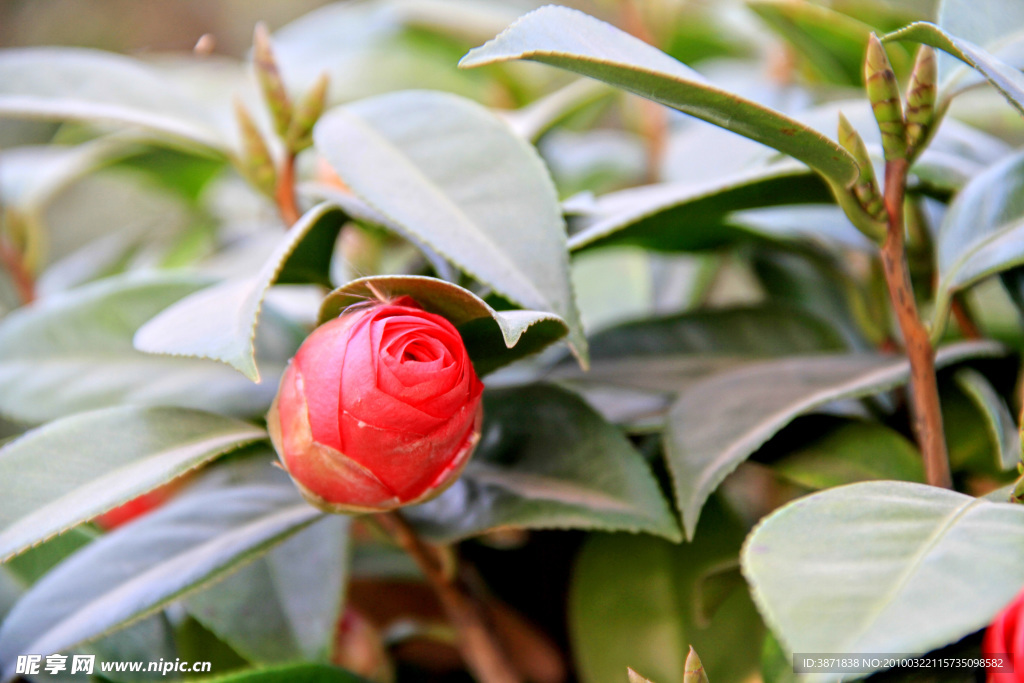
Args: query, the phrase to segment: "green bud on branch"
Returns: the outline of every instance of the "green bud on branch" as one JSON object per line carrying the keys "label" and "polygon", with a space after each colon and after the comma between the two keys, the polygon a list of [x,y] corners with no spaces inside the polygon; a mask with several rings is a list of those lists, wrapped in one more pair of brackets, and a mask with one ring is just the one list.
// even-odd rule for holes
{"label": "green bud on branch", "polygon": [[917,53],[907,93],[906,110],[906,141],[911,155],[923,148],[934,122],[936,95],[937,70],[934,50],[927,46],[921,46]]}
{"label": "green bud on branch", "polygon": [[685,661],[684,668],[683,683],[710,683],[702,663],[694,648],[690,646],[689,652]]}
{"label": "green bud on branch", "polygon": [[242,143],[241,170],[243,174],[255,187],[268,196],[273,197],[275,192],[277,177],[275,166],[268,147],[260,131],[249,113],[241,103],[236,100],[235,105],[235,112],[241,135]]}
{"label": "green bud on branch", "polygon": [[265,25],[261,22],[256,25],[254,33],[253,48],[253,56],[255,72],[267,107],[271,115],[276,132],[283,138],[287,135],[293,116],[291,101],[286,91],[272,51],[269,34]]}
{"label": "green bud on branch", "polygon": [[321,116],[325,107],[329,82],[329,77],[327,73],[323,73],[295,107],[293,116],[285,138],[285,145],[294,155],[312,145],[312,129]]}
{"label": "green bud on branch", "polygon": [[[862,138],[841,112],[839,116],[838,136],[839,142],[854,158],[860,170],[859,175],[852,188],[857,199],[864,211],[874,220],[884,224],[887,218],[883,199],[879,191],[875,177],[873,165]],[[884,226],[879,234],[884,235]]]}
{"label": "green bud on branch", "polygon": [[905,159],[907,155],[906,134],[900,94],[893,70],[883,47],[876,35],[871,34],[868,44],[864,72],[866,91],[881,133],[883,148],[886,160]]}

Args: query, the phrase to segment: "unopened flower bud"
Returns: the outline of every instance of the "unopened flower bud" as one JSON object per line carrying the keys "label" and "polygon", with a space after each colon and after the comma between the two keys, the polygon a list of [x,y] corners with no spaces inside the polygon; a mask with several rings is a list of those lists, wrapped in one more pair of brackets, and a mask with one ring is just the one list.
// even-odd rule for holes
{"label": "unopened flower bud", "polygon": [[935,111],[937,72],[936,60],[934,49],[922,45],[917,54],[908,89],[906,107],[906,127],[907,143],[912,153],[920,150],[927,139],[934,123]]}
{"label": "unopened flower bud", "polygon": [[457,329],[443,317],[424,311],[411,297],[403,297],[393,301],[358,307],[319,327],[306,339],[282,377],[280,389],[268,416],[268,428],[282,463],[309,502],[330,512],[377,512],[424,501],[439,494],[458,477],[480,438],[482,388]]}
{"label": "unopened flower bud", "polygon": [[876,35],[870,34],[864,68],[865,86],[882,138],[886,161],[906,158],[906,136],[901,97],[894,73],[884,48]]}

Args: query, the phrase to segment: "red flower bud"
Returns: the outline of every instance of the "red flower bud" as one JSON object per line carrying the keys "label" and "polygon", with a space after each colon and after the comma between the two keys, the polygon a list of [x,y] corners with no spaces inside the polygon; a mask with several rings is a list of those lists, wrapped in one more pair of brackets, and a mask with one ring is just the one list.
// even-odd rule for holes
{"label": "red flower bud", "polygon": [[987,679],[988,683],[1024,683],[1024,590],[993,620],[985,633],[982,644],[982,651],[985,658],[1005,657],[1009,656],[1012,669],[1004,663],[1002,670],[994,667],[988,667]]}
{"label": "red flower bud", "polygon": [[422,310],[410,297],[354,309],[316,329],[304,342],[282,377],[280,389],[268,416],[269,431],[282,463],[309,502],[331,512],[374,512],[425,501],[439,494],[459,475],[480,437],[482,389],[458,332],[448,320]]}

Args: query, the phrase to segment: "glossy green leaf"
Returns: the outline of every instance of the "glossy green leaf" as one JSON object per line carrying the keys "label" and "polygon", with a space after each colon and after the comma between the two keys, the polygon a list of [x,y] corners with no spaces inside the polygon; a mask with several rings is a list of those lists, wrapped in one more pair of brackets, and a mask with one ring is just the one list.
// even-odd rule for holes
{"label": "glossy green leaf", "polygon": [[81,413],[55,421],[30,432],[0,448],[0,561],[138,496],[237,447],[265,437],[263,429],[229,418],[188,409],[124,406]]}
{"label": "glossy green leaf", "polygon": [[139,519],[95,541],[56,567],[29,590],[0,627],[0,680],[10,680],[17,655],[29,652],[55,652],[75,647],[133,621],[234,570],[320,518],[321,514],[302,500],[282,472],[275,483],[216,485],[220,473],[215,473],[200,486]]}
{"label": "glossy green leaf", "polygon": [[21,583],[27,586],[33,583],[69,556],[100,536],[101,532],[91,525],[80,525],[47,540],[15,556],[5,560],[4,565]]}
{"label": "glossy green leaf", "polygon": [[823,489],[862,481],[879,480],[894,480],[924,482],[923,462],[919,451],[906,437],[883,425],[871,422],[851,422],[841,426],[809,444],[794,451],[773,464],[773,469],[784,478],[810,489]]}
{"label": "glossy green leaf", "polygon": [[229,368],[204,360],[167,357],[141,353],[132,348],[132,338],[139,326],[171,304],[209,284],[208,279],[184,274],[136,274],[107,279],[64,293],[54,295],[6,317],[0,324],[0,413],[25,422],[41,422],[81,411],[126,403],[189,407],[236,415],[250,416],[264,412],[272,399],[276,383],[273,377],[282,370],[287,351],[277,353],[263,365],[270,376],[262,385],[255,385]]}
{"label": "glossy green leaf", "polygon": [[[838,400],[870,396],[906,383],[909,375],[909,363],[904,357],[873,354],[849,354],[794,357],[750,365],[709,377],[688,387],[671,407],[666,438],[666,455],[687,534],[692,537],[703,504],[725,477],[762,445],[796,417]],[[940,367],[972,358],[1000,354],[1000,347],[990,342],[965,342],[940,349],[935,363]]]}
{"label": "glossy green leaf", "polygon": [[519,59],[530,59],[569,70],[598,79],[692,115],[767,145],[806,163],[838,186],[845,187],[856,178],[856,163],[838,144],[785,115],[712,85],[700,74],[644,42],[581,12],[566,7],[546,6],[523,16],[492,41],[469,52],[460,63],[461,68]]}
{"label": "glossy green leaf", "polygon": [[0,566],[0,622],[1,624],[6,615],[20,597],[24,589],[22,585],[18,582],[6,567]]}
{"label": "glossy green leaf", "polygon": [[958,291],[972,285],[989,276],[1024,263],[1024,154],[1017,153],[996,164],[977,176],[958,194],[946,213],[939,230],[936,249],[939,281],[933,318],[933,335],[941,335],[952,296]]}
{"label": "glossy green leaf", "polygon": [[713,609],[706,609],[715,577],[735,571],[738,552],[744,530],[717,506],[711,506],[693,543],[673,544],[647,536],[592,534],[577,559],[569,595],[569,624],[574,656],[582,683],[622,683],[627,665],[654,681],[682,681],[688,645],[697,648],[711,682],[740,683],[757,668],[760,637],[764,631],[742,580],[732,582],[726,592],[718,596]]}
{"label": "glossy green leaf", "polygon": [[27,48],[5,51],[0,57],[0,116],[20,118],[41,118],[102,123],[113,122],[141,127],[164,136],[222,154],[229,155],[226,142],[203,111],[202,106],[156,71],[141,62],[126,57],[98,51],[73,48]]}
{"label": "glossy green leaf", "polygon": [[569,343],[585,365],[586,346],[570,283],[564,224],[553,183],[535,150],[486,109],[462,98],[436,92],[408,91],[373,98],[330,111],[317,125],[313,135],[318,150],[359,197],[479,281],[526,308],[555,312],[569,325]]}
{"label": "glossy green leaf", "polygon": [[[795,3],[784,0],[750,0],[746,4],[789,43],[803,58],[802,62],[813,72],[826,81],[857,87],[861,85],[865,48],[873,27],[840,11],[810,3]],[[897,74],[908,73],[911,57],[900,45],[889,51],[889,58]]]}
{"label": "glossy green leaf", "polygon": [[1019,428],[1005,401],[982,374],[971,368],[964,368],[957,371],[954,378],[959,388],[973,401],[984,417],[994,451],[998,454],[996,466],[1002,471],[1013,469],[1021,460],[1021,445]]}
{"label": "glossy green leaf", "polygon": [[[764,520],[749,536],[742,553],[743,570],[761,612],[788,652],[825,653],[924,653],[950,643],[985,626],[1018,593],[1024,581],[1024,507],[978,499],[936,487],[904,482],[867,482],[824,491],[791,503]],[[817,680],[839,680],[839,674],[829,674]]]}
{"label": "glossy green leaf", "polygon": [[280,244],[257,273],[249,277],[231,279],[188,296],[176,302],[139,328],[133,339],[134,347],[143,352],[213,359],[223,362],[236,369],[255,383],[261,380],[256,361],[255,336],[264,298],[271,285],[291,282],[329,284],[328,273],[335,240],[345,219],[345,214],[328,204],[321,204],[308,211],[283,237]]}
{"label": "glossy green leaf", "polygon": [[420,531],[434,539],[449,541],[462,539],[500,528],[570,528],[641,531],[675,540],[680,538],[677,522],[642,456],[636,452],[619,430],[605,422],[574,394],[551,386],[533,385],[524,388],[486,391],[482,440],[469,466],[450,489],[433,501],[407,509],[406,513]]}
{"label": "glossy green leaf", "polygon": [[561,120],[609,96],[613,91],[604,84],[587,79],[579,79],[562,88],[539,99],[520,109],[500,113],[510,126],[523,138],[534,142]]}
{"label": "glossy green leaf", "polygon": [[458,328],[477,372],[482,375],[525,356],[535,353],[564,336],[567,331],[566,323],[557,316],[547,312],[514,310],[497,312],[473,293],[457,285],[433,278],[414,276],[379,276],[359,279],[333,291],[324,299],[319,316],[320,324],[339,316],[347,307],[376,299],[375,290],[385,297],[394,298],[405,295],[411,296],[426,310],[441,315]]}
{"label": "glossy green leaf", "polygon": [[938,26],[928,22],[917,22],[883,38],[888,41],[910,41],[929,45],[950,54],[978,71],[1006,98],[1008,102],[1024,115],[1024,75],[1020,71],[969,41],[950,34]]}
{"label": "glossy green leaf", "polygon": [[365,679],[345,670],[325,664],[299,663],[290,665],[243,671],[213,678],[202,679],[203,683],[368,683]]}
{"label": "glossy green leaf", "polygon": [[349,517],[331,514],[288,538],[264,556],[207,589],[190,596],[185,602],[188,611],[210,631],[250,662],[262,664],[300,660],[329,661],[341,608],[347,570],[347,545]]}
{"label": "glossy green leaf", "polygon": [[593,211],[572,222],[577,229],[569,239],[569,247],[573,250],[616,244],[629,244],[664,250],[694,250],[718,247],[750,234],[723,225],[725,216],[732,211],[788,204],[830,202],[831,196],[823,183],[800,164],[785,162],[704,182],[663,184],[626,189],[597,198]]}

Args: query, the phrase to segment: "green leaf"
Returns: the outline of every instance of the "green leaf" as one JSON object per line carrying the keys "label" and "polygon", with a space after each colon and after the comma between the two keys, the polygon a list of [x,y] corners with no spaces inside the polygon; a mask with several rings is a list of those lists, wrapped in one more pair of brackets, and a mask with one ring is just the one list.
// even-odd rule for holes
{"label": "green leaf", "polygon": [[266,436],[264,431],[252,425],[217,415],[187,409],[125,406],[77,414],[37,428],[0,449],[0,561],[128,501],[228,451]]}
{"label": "green leaf", "polygon": [[944,51],[977,70],[1019,111],[1024,115],[1024,74],[971,42],[950,34],[938,26],[928,22],[917,22],[884,37],[885,41],[910,41],[925,44]]}
{"label": "green leaf", "polygon": [[726,356],[767,357],[841,349],[844,345],[836,331],[816,317],[789,307],[768,303],[760,305],[703,310],[649,318],[621,324],[593,335],[591,339],[591,352],[596,366],[600,360],[654,356],[697,354],[712,354]]}
{"label": "green leaf", "polygon": [[[42,422],[86,410],[125,403],[189,407],[243,416],[262,414],[270,403],[277,383],[272,377],[257,387],[231,369],[205,360],[164,357],[137,352],[132,346],[132,338],[139,326],[169,305],[209,284],[209,280],[192,275],[172,274],[132,274],[104,280],[64,293],[56,294],[7,316],[0,324],[0,414],[29,423]],[[274,357],[274,374],[282,371],[285,358]]]}
{"label": "green leaf", "polygon": [[202,683],[368,683],[365,679],[345,670],[324,664],[300,663],[283,666],[244,671],[213,678],[202,679]]}
{"label": "green leaf", "polygon": [[924,482],[924,473],[921,455],[913,444],[897,432],[881,424],[870,422],[851,422],[841,426],[806,446],[792,452],[773,464],[773,469],[784,478],[810,489],[823,489],[862,481],[879,480],[895,480]]}
{"label": "green leaf", "polygon": [[627,665],[656,682],[682,681],[688,645],[692,644],[699,652],[710,680],[735,683],[747,679],[757,666],[762,627],[742,580],[735,582],[713,610],[704,610],[714,578],[730,570],[734,573],[744,529],[717,506],[711,505],[694,541],[677,545],[647,536],[592,534],[577,559],[569,595],[569,626],[575,660],[582,683],[622,683]]}
{"label": "green leaf", "polygon": [[[997,51],[1000,46],[1007,46],[1024,28],[1024,6],[1014,0],[940,0],[938,8],[936,24],[949,34],[970,42],[987,50],[991,49]],[[939,83],[956,80],[958,73],[967,69],[950,56],[940,54],[938,62]]]}
{"label": "green leaf", "polygon": [[342,212],[328,204],[320,204],[304,214],[282,239],[279,245],[256,274],[249,277],[230,279],[179,300],[138,329],[133,340],[135,348],[143,352],[212,359],[226,363],[254,382],[261,381],[256,362],[255,336],[264,297],[273,284],[291,282],[329,284],[328,274],[334,243],[345,219]]}
{"label": "green leaf", "polygon": [[0,566],[0,622],[1,624],[6,615],[20,597],[24,589],[21,584],[17,581],[9,570],[5,566]]}
{"label": "green leaf", "polygon": [[41,118],[139,126],[156,133],[218,154],[231,155],[224,139],[203,111],[201,105],[160,74],[141,62],[122,56],[94,50],[50,47],[8,50],[0,54],[0,116],[20,118]]}
{"label": "green leaf", "polygon": [[574,528],[646,532],[677,541],[680,537],[676,520],[642,456],[634,450],[619,430],[605,422],[574,394],[551,386],[535,385],[514,389],[486,391],[481,445],[459,480],[446,492],[433,501],[407,509],[406,513],[424,535],[444,541],[463,539],[499,528]]}
{"label": "green leaf", "polygon": [[[794,357],[754,364],[714,375],[691,385],[681,394],[671,408],[666,436],[666,455],[687,534],[691,538],[705,501],[729,473],[796,417],[838,400],[870,396],[906,383],[909,375],[909,363],[904,357],[869,354],[849,354]],[[1000,347],[990,342],[966,342],[939,349],[935,364],[940,367],[972,358],[1001,354]]]}
{"label": "green leaf", "polygon": [[576,229],[569,241],[569,247],[574,251],[597,246],[628,244],[663,250],[698,250],[718,247],[749,236],[750,232],[735,229],[726,224],[725,216],[735,210],[780,205],[827,202],[832,198],[823,183],[800,164],[784,162],[699,183],[687,182],[646,186],[610,193],[597,198],[593,211],[572,223]]}
{"label": "green leaf", "polygon": [[[1024,583],[1024,507],[986,501],[936,487],[904,482],[867,482],[824,491],[792,502],[766,519],[748,537],[742,555],[743,570],[761,612],[788,652],[878,653],[883,652],[924,653],[957,640],[985,626],[1010,601]],[[819,680],[840,680],[837,673]]]}
{"label": "green leaf", "polygon": [[317,148],[357,196],[482,283],[525,308],[554,312],[569,324],[569,343],[585,365],[586,346],[570,283],[565,230],[554,185],[536,151],[486,108],[455,96],[434,92],[410,91],[380,96],[335,109],[324,116],[313,131]]}
{"label": "green leaf", "polygon": [[517,134],[534,143],[560,121],[598,101],[607,98],[613,91],[605,85],[588,79],[579,79],[519,109],[510,111],[502,111],[501,114]]}
{"label": "green leaf", "polygon": [[376,299],[375,290],[390,299],[408,294],[426,310],[442,316],[458,328],[477,373],[483,375],[518,359],[537,352],[564,336],[568,330],[565,322],[557,316],[547,312],[515,310],[497,312],[473,293],[457,285],[433,278],[417,276],[378,276],[355,280],[329,294],[322,303],[319,318],[319,325],[340,315],[347,307]]}
{"label": "green leaf", "polygon": [[329,660],[340,613],[347,572],[347,540],[350,517],[329,515],[287,539],[264,556],[207,589],[188,597],[185,602],[187,609],[198,621],[250,662],[262,664],[299,660]]}
{"label": "green leaf", "polygon": [[586,14],[566,7],[546,6],[523,16],[496,38],[468,53],[460,63],[460,67],[470,67],[517,59],[528,59],[545,63],[598,79],[692,115],[788,154],[814,168],[835,185],[844,188],[856,179],[857,167],[851,156],[836,143],[789,117],[712,85],[701,75],[648,44]]}
{"label": "green leaf", "polygon": [[974,178],[956,197],[947,211],[940,227],[936,245],[937,257],[938,285],[932,323],[933,336],[938,336],[942,332],[952,297],[955,293],[991,275],[1024,263],[1024,157],[1024,153],[1017,153],[994,165]]}
{"label": "green leaf", "polygon": [[11,573],[25,585],[30,585],[66,558],[100,536],[101,532],[89,525],[80,525],[47,540],[18,555],[5,560],[4,565]]}
{"label": "green leaf", "polygon": [[989,434],[994,451],[997,455],[996,467],[1003,471],[1013,469],[1021,460],[1021,450],[1020,433],[1015,420],[1004,400],[982,374],[971,368],[962,368],[955,373],[954,379],[958,386],[975,404],[984,417],[984,421]]}
{"label": "green leaf", "polygon": [[217,471],[198,486],[151,513],[91,543],[43,577],[22,598],[0,628],[0,680],[10,680],[17,654],[66,650],[96,638],[159,609],[174,600],[232,571],[318,519],[322,514],[304,502],[282,473],[275,483],[216,485],[225,473]]}
{"label": "green leaf", "polygon": [[[873,27],[838,11],[810,3],[795,3],[784,0],[748,0],[747,5],[799,52],[808,68],[827,81],[856,87],[861,86],[865,47]],[[888,56],[897,74],[908,73],[912,58],[901,46],[890,50]]]}

